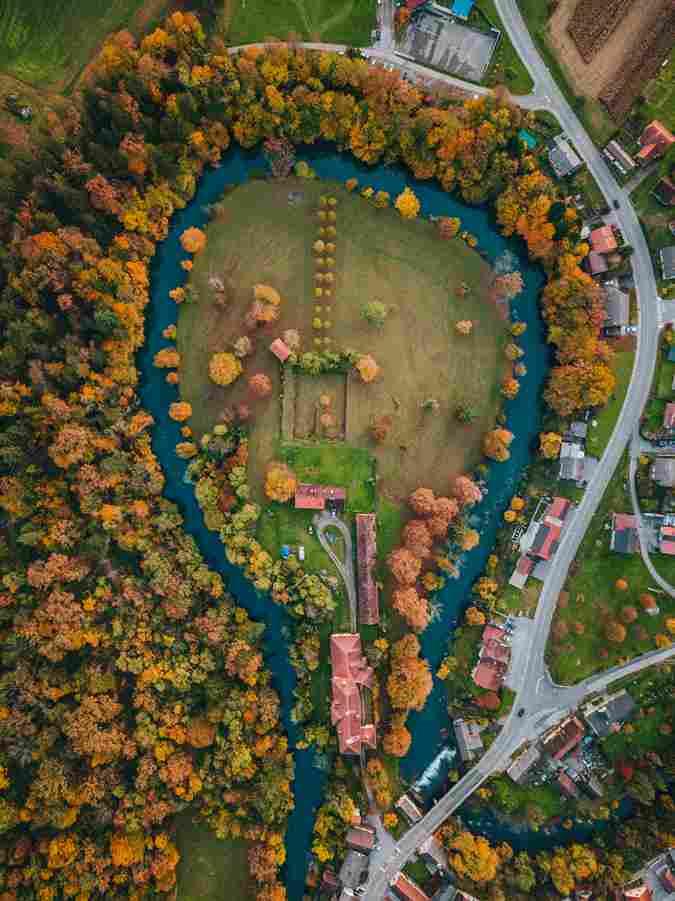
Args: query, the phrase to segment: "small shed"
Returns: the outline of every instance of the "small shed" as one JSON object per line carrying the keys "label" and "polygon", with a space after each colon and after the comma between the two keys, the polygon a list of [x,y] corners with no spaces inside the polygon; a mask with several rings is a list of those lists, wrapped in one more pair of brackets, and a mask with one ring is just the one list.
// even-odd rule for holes
{"label": "small shed", "polygon": [[285,362],[291,354],[291,350],[281,338],[277,338],[272,343],[269,348],[274,355],[281,363]]}

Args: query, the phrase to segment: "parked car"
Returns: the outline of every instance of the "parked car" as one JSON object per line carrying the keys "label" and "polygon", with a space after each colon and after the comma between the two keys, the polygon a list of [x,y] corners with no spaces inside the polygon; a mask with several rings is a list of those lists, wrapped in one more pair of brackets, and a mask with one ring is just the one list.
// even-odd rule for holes
{"label": "parked car", "polygon": [[620,205],[618,199],[614,199],[613,201],[613,205],[614,209],[619,209],[620,207]]}

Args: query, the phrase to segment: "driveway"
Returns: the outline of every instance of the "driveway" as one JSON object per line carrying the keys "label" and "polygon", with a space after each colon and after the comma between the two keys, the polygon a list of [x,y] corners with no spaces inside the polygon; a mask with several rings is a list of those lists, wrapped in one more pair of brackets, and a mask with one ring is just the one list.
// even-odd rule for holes
{"label": "driveway", "polygon": [[[350,623],[352,632],[357,632],[357,594],[353,558],[353,545],[351,531],[338,515],[324,511],[313,516],[313,522],[319,542],[330,558],[341,576],[346,588],[350,611]],[[325,533],[331,528],[336,529],[342,537],[345,545],[345,559],[340,561]]]}

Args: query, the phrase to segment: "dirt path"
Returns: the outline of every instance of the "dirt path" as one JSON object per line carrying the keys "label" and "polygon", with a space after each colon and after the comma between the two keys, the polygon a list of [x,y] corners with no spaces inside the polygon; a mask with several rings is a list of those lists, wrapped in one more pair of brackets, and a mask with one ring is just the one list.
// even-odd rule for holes
{"label": "dirt path", "polygon": [[664,11],[670,7],[671,0],[654,0],[648,3],[636,2],[601,50],[595,56],[590,65],[584,62],[572,38],[567,31],[567,25],[579,0],[561,0],[549,24],[549,39],[556,54],[563,64],[573,86],[577,93],[597,99],[606,85],[617,73],[624,59],[633,46],[637,46],[640,34],[649,30],[654,20],[663,15]]}

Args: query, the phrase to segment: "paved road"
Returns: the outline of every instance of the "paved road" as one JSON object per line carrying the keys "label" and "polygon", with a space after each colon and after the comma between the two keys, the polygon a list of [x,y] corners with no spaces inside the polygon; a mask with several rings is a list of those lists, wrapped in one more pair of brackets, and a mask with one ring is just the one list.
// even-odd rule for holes
{"label": "paved road", "polygon": [[477,765],[445,795],[431,811],[402,837],[392,854],[375,854],[363,896],[370,901],[383,898],[390,881],[423,841],[494,772],[502,770],[513,753],[526,739],[536,735],[591,693],[602,690],[618,679],[668,659],[675,654],[675,647],[647,654],[625,665],[598,675],[576,686],[555,686],[547,675],[544,654],[557,601],[570,565],[628,442],[648,397],[657,354],[660,324],[659,303],[648,247],[628,194],[618,186],[602,155],[598,152],[545,66],[532,41],[514,0],[495,0],[497,9],[512,42],[535,82],[533,106],[538,103],[555,114],[595,178],[609,205],[619,204],[614,214],[626,241],[636,249],[632,259],[640,316],[635,363],[626,399],[607,447],[570,526],[565,532],[542,590],[534,621],[531,650],[525,678],[515,700],[512,712],[496,740]]}
{"label": "paved road", "polygon": [[[342,578],[346,589],[349,603],[351,631],[357,632],[357,594],[353,560],[353,547],[351,531],[339,516],[324,512],[313,517],[313,522],[319,542],[331,559]],[[334,528],[339,531],[344,541],[345,547],[344,561],[340,559],[335,552],[325,533],[328,528]]]}

